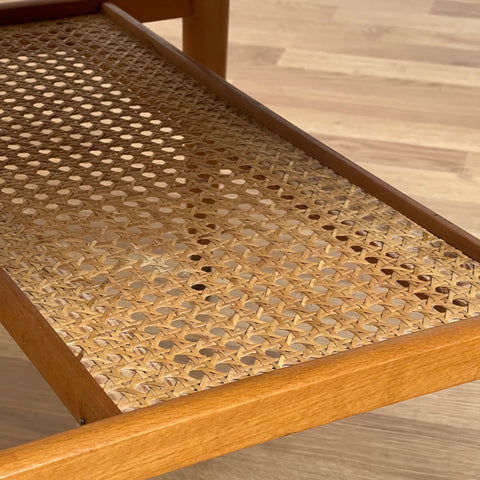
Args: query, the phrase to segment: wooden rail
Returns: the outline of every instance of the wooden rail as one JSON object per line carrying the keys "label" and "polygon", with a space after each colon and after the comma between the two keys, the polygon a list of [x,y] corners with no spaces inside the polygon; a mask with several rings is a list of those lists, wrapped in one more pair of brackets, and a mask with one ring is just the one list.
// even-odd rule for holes
{"label": "wooden rail", "polygon": [[49,480],[53,478],[128,480],[140,480],[279,437],[400,401],[478,379],[480,364],[480,318],[478,317],[367,346],[236,382],[169,401],[163,404],[120,415],[21,446],[0,452],[0,480]]}

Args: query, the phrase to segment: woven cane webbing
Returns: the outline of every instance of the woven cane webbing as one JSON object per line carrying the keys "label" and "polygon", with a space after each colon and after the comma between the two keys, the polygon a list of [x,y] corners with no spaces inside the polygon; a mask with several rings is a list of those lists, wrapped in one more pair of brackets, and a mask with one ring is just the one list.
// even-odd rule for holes
{"label": "woven cane webbing", "polygon": [[479,264],[442,241],[229,106],[98,14],[70,19],[0,28],[0,165],[0,256],[2,264],[123,412],[224,383],[460,319],[480,313]]}

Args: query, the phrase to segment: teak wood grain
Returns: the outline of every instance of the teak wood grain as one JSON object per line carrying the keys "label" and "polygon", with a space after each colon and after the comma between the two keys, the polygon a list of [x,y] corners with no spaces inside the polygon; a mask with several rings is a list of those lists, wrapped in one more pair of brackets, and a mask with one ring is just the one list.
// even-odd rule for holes
{"label": "teak wood grain", "polygon": [[131,480],[147,478],[249,446],[420,395],[478,379],[480,367],[480,318],[477,317],[327,357],[226,385],[104,420],[0,453],[0,478],[11,480],[40,480],[52,478]]}
{"label": "teak wood grain", "polygon": [[192,16],[183,19],[183,51],[188,55],[200,62],[222,77],[226,77],[227,59],[228,35],[229,0],[193,0],[192,9]]}

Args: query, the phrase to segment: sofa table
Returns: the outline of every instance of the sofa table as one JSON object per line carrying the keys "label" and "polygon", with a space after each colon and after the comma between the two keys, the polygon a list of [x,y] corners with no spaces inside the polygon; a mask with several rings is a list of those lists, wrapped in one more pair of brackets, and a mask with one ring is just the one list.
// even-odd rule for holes
{"label": "sofa table", "polygon": [[[0,452],[0,479],[143,479],[277,437],[480,378],[480,241],[377,178],[282,119],[223,80],[225,61],[225,2],[212,1],[219,16],[203,10],[208,0],[177,2],[66,0],[2,4],[0,35],[0,203],[0,320],[82,427]],[[221,75],[175,49],[139,22],[184,15],[187,51]],[[203,38],[199,27],[213,30]]]}

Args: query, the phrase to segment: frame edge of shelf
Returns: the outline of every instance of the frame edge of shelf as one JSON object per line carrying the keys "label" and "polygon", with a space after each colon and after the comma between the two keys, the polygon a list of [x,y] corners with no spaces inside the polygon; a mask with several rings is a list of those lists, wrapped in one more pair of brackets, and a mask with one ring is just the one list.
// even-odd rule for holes
{"label": "frame edge of shelf", "polygon": [[480,366],[480,316],[369,345],[249,378],[110,418],[73,430],[0,452],[0,479],[11,480],[66,478],[85,480],[108,477],[112,480],[126,480],[148,478],[240,449],[387,405],[478,379]]}
{"label": "frame edge of shelf", "polygon": [[86,370],[79,359],[73,353],[32,303],[4,270],[0,268],[0,321],[12,337],[44,378],[77,421],[88,423],[119,414],[119,409],[95,380]]}
{"label": "frame edge of shelf", "polygon": [[443,239],[475,260],[480,261],[480,240],[454,224],[343,156],[255,100],[198,62],[189,57],[146,27],[111,2],[102,3],[102,12],[119,26],[139,40],[149,45],[159,54],[220,97],[247,114],[271,131],[361,188],[390,206],[430,232]]}

